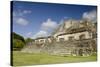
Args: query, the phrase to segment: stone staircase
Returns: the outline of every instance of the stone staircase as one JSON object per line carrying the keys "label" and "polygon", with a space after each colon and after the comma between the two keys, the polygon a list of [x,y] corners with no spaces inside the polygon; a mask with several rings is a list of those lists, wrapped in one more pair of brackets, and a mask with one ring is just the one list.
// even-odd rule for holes
{"label": "stone staircase", "polygon": [[[70,41],[72,42],[68,41],[60,42],[56,42],[41,44],[36,44],[33,42],[32,44],[28,45],[27,45],[20,51],[22,52],[35,53],[47,53],[51,55],[72,55],[73,53],[73,51],[77,50],[78,51],[80,49],[84,50],[87,49],[91,49],[92,50],[92,48],[91,48],[92,46],[87,46],[85,45],[90,45],[92,40],[86,40],[82,41]],[[79,46],[81,44],[84,46]],[[88,42],[88,43],[87,44],[87,42]],[[85,52],[86,52],[86,51],[85,50]],[[76,53],[77,53],[77,52],[76,51]]]}

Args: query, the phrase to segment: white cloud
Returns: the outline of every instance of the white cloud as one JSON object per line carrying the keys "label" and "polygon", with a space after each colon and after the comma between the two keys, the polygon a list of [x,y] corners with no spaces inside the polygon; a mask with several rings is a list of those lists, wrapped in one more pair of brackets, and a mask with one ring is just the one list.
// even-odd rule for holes
{"label": "white cloud", "polygon": [[93,11],[83,13],[83,19],[87,19],[91,21],[96,22],[97,20],[97,11],[95,10],[91,10]]}
{"label": "white cloud", "polygon": [[47,21],[42,23],[40,27],[40,31],[36,33],[33,37],[34,38],[41,37],[45,37],[50,35],[50,31],[54,30],[58,25],[57,22],[50,20],[52,19],[47,19]]}
{"label": "white cloud", "polygon": [[28,36],[32,35],[32,32],[28,32],[27,35]]}
{"label": "white cloud", "polygon": [[17,11],[13,11],[13,16],[21,17],[31,13],[33,12],[30,10],[20,10],[20,9]]}
{"label": "white cloud", "polygon": [[30,22],[25,19],[21,17],[19,18],[17,18],[15,22],[20,25],[25,26]]}
{"label": "white cloud", "polygon": [[47,21],[42,23],[40,26],[40,30],[35,34],[34,34],[32,38],[34,39],[40,37],[44,37],[52,35],[50,33],[56,28],[58,28],[56,27],[60,24],[57,24],[57,22],[50,20],[52,19],[47,19]]}
{"label": "white cloud", "polygon": [[25,26],[30,22],[26,19],[22,17],[26,15],[26,14],[30,14],[31,12],[31,10],[19,10],[17,11],[13,11],[13,22],[14,22],[20,25]]}
{"label": "white cloud", "polygon": [[31,13],[33,12],[30,10],[21,10],[23,11],[19,10],[18,14],[20,15],[18,16],[24,16]]}
{"label": "white cloud", "polygon": [[42,30],[46,30],[46,31],[55,29],[58,25],[56,22],[51,20],[52,19],[47,19],[47,21],[42,23],[41,28]]}
{"label": "white cloud", "polygon": [[33,11],[29,10],[25,10],[24,9],[23,14],[29,14]]}
{"label": "white cloud", "polygon": [[40,31],[36,33],[33,37],[33,38],[42,37],[48,36],[48,33],[46,31],[40,30]]}
{"label": "white cloud", "polygon": [[62,19],[68,19],[70,18],[66,16]]}

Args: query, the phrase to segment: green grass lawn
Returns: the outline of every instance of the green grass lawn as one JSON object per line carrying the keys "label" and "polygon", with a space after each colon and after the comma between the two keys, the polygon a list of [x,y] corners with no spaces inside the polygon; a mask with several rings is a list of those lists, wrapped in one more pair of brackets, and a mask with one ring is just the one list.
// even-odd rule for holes
{"label": "green grass lawn", "polygon": [[34,65],[47,64],[53,64],[64,63],[68,63],[81,62],[95,61],[97,60],[97,59],[96,55],[92,56],[85,57],[79,56],[74,57],[72,56],[64,56],[66,57],[62,56],[56,56],[45,54],[40,54],[26,53],[22,53],[18,51],[14,51],[13,54],[13,65],[16,66],[30,65]]}

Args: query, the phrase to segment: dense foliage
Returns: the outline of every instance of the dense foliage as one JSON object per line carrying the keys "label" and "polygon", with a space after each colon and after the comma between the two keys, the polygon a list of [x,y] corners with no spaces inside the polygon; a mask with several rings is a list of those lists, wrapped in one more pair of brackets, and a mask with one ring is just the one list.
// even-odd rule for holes
{"label": "dense foliage", "polygon": [[25,43],[25,41],[23,37],[18,34],[17,35],[14,31],[12,34],[12,39],[13,41],[12,42],[13,50],[19,50],[24,47]]}
{"label": "dense foliage", "polygon": [[26,38],[28,39],[25,39],[26,44],[33,41],[34,40],[30,38]]}
{"label": "dense foliage", "polygon": [[13,39],[17,39],[20,40],[25,43],[25,42],[24,38],[20,35],[14,32],[12,33],[13,37],[12,35]]}
{"label": "dense foliage", "polygon": [[24,44],[21,40],[15,39],[13,41],[14,46],[13,44],[14,49],[15,48],[21,48],[25,45]]}

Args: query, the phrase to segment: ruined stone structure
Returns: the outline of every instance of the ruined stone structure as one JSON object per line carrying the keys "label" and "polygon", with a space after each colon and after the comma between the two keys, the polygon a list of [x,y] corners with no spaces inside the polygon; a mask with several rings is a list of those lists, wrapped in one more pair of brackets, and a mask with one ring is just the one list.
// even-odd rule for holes
{"label": "ruined stone structure", "polygon": [[49,37],[40,37],[36,39],[35,38],[35,43],[41,43],[39,44],[48,42],[51,43],[52,42],[51,37],[52,36],[47,36]]}
{"label": "ruined stone structure", "polygon": [[83,32],[78,32],[74,31],[76,32],[71,34],[69,33],[65,33],[57,35],[56,38],[57,41],[64,40],[64,41],[71,40],[77,40],[84,39],[88,39],[92,38],[91,32],[90,34],[88,31],[84,31],[80,30]]}
{"label": "ruined stone structure", "polygon": [[35,39],[35,41],[30,45],[25,46],[22,50],[22,52],[38,53],[47,53],[51,55],[59,55],[63,56],[67,55],[68,57],[68,55],[77,56],[87,56],[92,55],[93,52],[96,52],[97,49],[96,44],[97,46],[96,40],[97,42],[96,37],[96,28],[93,23],[85,21],[80,20],[82,21],[80,22],[81,21],[71,20],[67,20],[69,21],[65,21],[62,25],[61,24],[57,32],[51,36],[47,37],[42,37]]}

